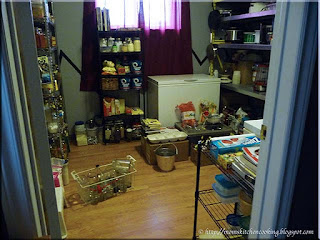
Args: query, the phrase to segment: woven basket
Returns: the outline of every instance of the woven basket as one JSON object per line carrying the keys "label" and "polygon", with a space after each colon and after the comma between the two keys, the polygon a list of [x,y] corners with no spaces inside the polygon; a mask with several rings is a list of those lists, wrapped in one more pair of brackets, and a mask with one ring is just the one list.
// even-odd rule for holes
{"label": "woven basket", "polygon": [[119,89],[119,85],[118,80],[117,78],[103,78],[102,81],[102,90],[117,90]]}

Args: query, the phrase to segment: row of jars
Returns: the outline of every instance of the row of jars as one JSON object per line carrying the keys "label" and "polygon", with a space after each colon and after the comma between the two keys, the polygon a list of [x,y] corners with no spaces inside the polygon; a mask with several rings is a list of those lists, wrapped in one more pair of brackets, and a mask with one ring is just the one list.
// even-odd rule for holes
{"label": "row of jars", "polygon": [[116,52],[114,53],[121,52],[141,52],[141,42],[139,37],[134,37],[133,40],[129,37],[126,37],[124,41],[121,40],[121,38],[117,38],[109,37],[108,39],[106,38],[100,38],[100,51],[103,52]]}

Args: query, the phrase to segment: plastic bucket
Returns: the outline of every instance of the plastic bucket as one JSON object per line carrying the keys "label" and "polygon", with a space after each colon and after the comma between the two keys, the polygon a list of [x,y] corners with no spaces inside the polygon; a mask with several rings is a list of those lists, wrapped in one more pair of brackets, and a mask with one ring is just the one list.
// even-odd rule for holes
{"label": "plastic bucket", "polygon": [[162,171],[168,172],[173,170],[176,157],[177,153],[178,155],[178,150],[176,146],[173,144],[166,144],[169,145],[173,145],[175,148],[175,150],[171,149],[167,147],[161,147],[164,145],[161,145],[157,148],[154,150],[156,155],[157,163],[157,164]]}

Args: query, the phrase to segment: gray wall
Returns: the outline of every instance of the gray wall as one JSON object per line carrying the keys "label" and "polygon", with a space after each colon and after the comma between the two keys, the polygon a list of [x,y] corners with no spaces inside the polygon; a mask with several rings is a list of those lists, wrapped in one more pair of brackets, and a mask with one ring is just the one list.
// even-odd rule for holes
{"label": "gray wall", "polygon": [[[82,28],[83,6],[83,2],[58,2],[54,2],[54,13],[56,21],[57,42],[59,49],[63,50],[76,65],[81,69],[82,43]],[[65,59],[63,59],[61,69],[63,89],[65,99],[67,122],[69,125],[69,129],[72,130],[75,121],[81,120],[85,121],[100,113],[100,105],[98,95],[94,92],[80,92],[80,76]],[[191,21],[192,41],[192,47],[201,60],[206,56],[206,48],[209,43],[210,33],[207,22],[208,16],[212,9],[211,2],[190,2]],[[193,65],[194,73],[208,73],[209,64],[207,60],[201,67],[193,56]]]}
{"label": "gray wall", "polygon": [[[83,2],[54,2],[54,10],[57,38],[57,42],[59,49],[64,51],[80,70],[81,69],[82,45],[82,29],[83,7]],[[98,94],[94,92],[84,92],[80,91],[80,76],[64,58],[62,61],[61,70],[63,90],[65,101],[67,121],[70,130],[72,130],[75,121],[81,120],[85,121],[100,113],[100,106]]]}
{"label": "gray wall", "polygon": [[[201,61],[206,55],[206,49],[210,41],[210,31],[208,25],[208,18],[209,14],[212,10],[212,2],[208,1],[207,2],[191,1],[190,4],[191,25],[192,43],[192,47],[200,59]],[[207,74],[209,70],[209,62],[210,61],[206,60],[201,67],[193,55],[193,69],[194,73],[202,73]]]}

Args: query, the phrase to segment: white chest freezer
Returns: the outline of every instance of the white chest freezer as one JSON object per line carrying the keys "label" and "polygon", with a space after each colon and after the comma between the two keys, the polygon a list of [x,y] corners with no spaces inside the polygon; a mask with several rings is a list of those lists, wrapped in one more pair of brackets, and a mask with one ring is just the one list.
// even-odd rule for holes
{"label": "white chest freezer", "polygon": [[189,74],[185,75],[173,75],[149,76],[148,80],[147,103],[147,114],[148,118],[155,118],[159,120],[163,126],[174,126],[174,123],[180,120],[176,114],[175,107],[180,104],[192,101],[196,110],[196,120],[199,120],[199,105],[201,100],[208,100],[214,102],[217,106],[217,111],[219,106],[220,90],[220,79],[204,74]]}

